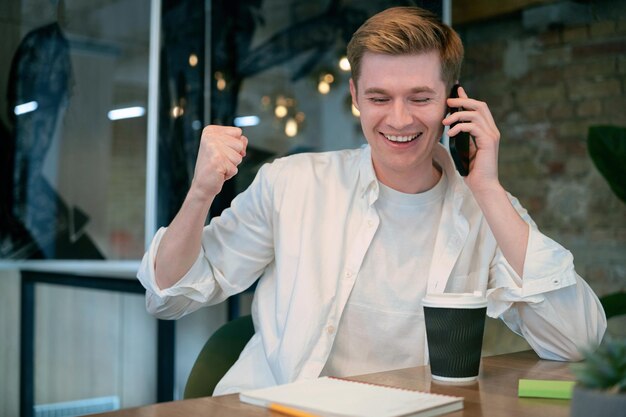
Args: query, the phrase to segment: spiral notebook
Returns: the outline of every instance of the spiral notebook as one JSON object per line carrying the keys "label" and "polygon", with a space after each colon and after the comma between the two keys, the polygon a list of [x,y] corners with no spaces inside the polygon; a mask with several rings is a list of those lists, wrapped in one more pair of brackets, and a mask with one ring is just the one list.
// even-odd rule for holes
{"label": "spiral notebook", "polygon": [[242,402],[281,411],[286,414],[297,415],[308,415],[332,417],[432,417],[463,409],[463,398],[429,393],[366,383],[331,377],[321,377],[313,380],[307,380],[266,388],[241,392],[239,397]]}

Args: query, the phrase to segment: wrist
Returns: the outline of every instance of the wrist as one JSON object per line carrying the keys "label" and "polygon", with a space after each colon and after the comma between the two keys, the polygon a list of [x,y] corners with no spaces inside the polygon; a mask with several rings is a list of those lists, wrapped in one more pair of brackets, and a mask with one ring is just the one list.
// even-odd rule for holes
{"label": "wrist", "polygon": [[202,187],[193,180],[192,179],[192,183],[187,194],[186,198],[187,204],[198,205],[205,207],[209,207],[212,203],[214,199],[219,192],[219,190],[216,192],[209,191]]}
{"label": "wrist", "polygon": [[470,189],[476,200],[480,203],[489,199],[493,198],[498,195],[506,195],[506,191],[497,179],[496,180],[488,181],[474,182],[468,181],[467,184]]}

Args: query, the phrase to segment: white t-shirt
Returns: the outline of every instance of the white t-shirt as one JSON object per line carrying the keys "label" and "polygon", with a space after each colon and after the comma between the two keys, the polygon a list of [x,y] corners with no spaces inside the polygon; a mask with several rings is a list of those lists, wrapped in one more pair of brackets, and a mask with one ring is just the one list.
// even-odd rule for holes
{"label": "white t-shirt", "polygon": [[420,194],[407,194],[399,192],[379,183],[380,194],[375,206],[380,218],[380,225],[369,248],[341,318],[329,358],[321,375],[346,376],[421,365],[426,362],[424,356],[425,332],[421,301],[426,292],[428,276],[437,232],[441,216],[447,180],[444,173],[434,188]]}

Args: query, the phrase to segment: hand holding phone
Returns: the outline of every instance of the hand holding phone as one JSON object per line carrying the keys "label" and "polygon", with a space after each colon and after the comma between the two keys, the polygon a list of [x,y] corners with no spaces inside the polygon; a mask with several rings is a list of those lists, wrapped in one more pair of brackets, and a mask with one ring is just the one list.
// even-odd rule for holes
{"label": "hand holding phone", "polygon": [[[457,170],[462,176],[466,176],[469,174],[470,160],[470,147],[469,143],[470,137],[469,133],[465,132],[460,132],[454,136],[449,138],[449,146],[452,157]],[[450,98],[459,98],[458,92],[459,84],[454,84],[450,93]],[[454,108],[448,107],[448,112],[451,114],[464,109],[462,108]],[[449,127],[451,128],[460,122],[455,122]]]}

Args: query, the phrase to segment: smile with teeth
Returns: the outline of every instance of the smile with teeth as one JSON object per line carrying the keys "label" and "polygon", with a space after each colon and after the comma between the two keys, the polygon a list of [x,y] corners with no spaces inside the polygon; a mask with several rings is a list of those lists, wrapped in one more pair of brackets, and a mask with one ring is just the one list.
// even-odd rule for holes
{"label": "smile with teeth", "polygon": [[417,134],[406,136],[399,136],[393,135],[383,134],[387,139],[393,142],[409,142],[417,138],[421,134]]}

